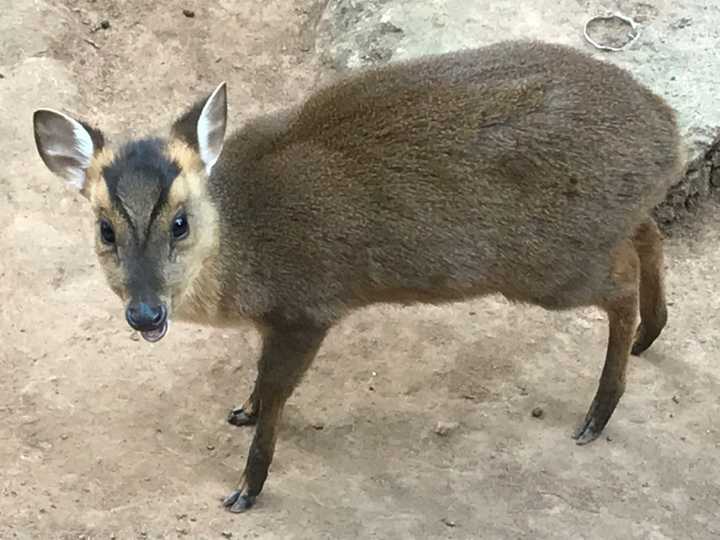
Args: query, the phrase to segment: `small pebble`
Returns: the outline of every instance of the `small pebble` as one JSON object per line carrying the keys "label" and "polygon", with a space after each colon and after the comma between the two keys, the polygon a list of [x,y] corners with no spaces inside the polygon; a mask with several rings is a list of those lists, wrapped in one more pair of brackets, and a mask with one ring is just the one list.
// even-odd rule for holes
{"label": "small pebble", "polygon": [[447,526],[452,528],[456,526],[456,522],[447,518],[442,518],[442,523],[443,523]]}
{"label": "small pebble", "polygon": [[232,532],[228,531],[224,531],[220,534],[225,538],[232,538],[233,534]]}
{"label": "small pebble", "polygon": [[215,446],[211,444],[209,444],[206,446],[207,450],[212,451],[215,449]]}
{"label": "small pebble", "polygon": [[324,423],[320,422],[315,422],[311,424],[314,429],[317,430],[323,430],[325,426],[324,427]]}
{"label": "small pebble", "polygon": [[674,403],[679,404],[679,398],[675,395],[673,395],[672,400]]}
{"label": "small pebble", "polygon": [[111,24],[109,20],[102,20],[100,23],[100,28],[105,29],[109,29],[111,26]]}
{"label": "small pebble", "polygon": [[606,437],[607,442],[612,442],[613,439],[609,436]]}
{"label": "small pebble", "polygon": [[436,434],[443,437],[448,435],[459,427],[459,423],[455,422],[449,422],[439,421],[436,425],[433,430]]}
{"label": "small pebble", "polygon": [[531,413],[534,418],[542,418],[544,414],[544,410],[540,407],[535,407],[532,411],[532,413]]}
{"label": "small pebble", "polygon": [[187,9],[183,9],[183,15],[189,18],[193,18],[195,17],[195,13],[193,10]]}
{"label": "small pebble", "polygon": [[140,334],[137,332],[132,332],[130,336],[130,339],[133,341],[140,341]]}

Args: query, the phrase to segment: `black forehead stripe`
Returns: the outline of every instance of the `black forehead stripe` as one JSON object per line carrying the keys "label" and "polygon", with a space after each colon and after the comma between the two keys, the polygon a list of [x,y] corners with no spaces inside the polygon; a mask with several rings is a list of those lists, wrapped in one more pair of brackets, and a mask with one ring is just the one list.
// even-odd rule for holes
{"label": "black forehead stripe", "polygon": [[137,238],[137,230],[133,221],[129,215],[127,211],[123,205],[117,201],[117,198],[113,198],[113,203],[114,207],[118,210],[132,231]]}
{"label": "black forehead stripe", "polygon": [[159,213],[160,208],[164,205],[167,199],[167,191],[163,190],[154,205],[152,209],[145,234],[145,245],[149,239],[150,235],[150,231],[156,218]]}
{"label": "black forehead stripe", "polygon": [[130,176],[143,179],[148,182],[155,181],[160,183],[161,192],[166,193],[173,181],[179,174],[181,170],[177,162],[168,158],[164,152],[166,146],[164,140],[157,138],[146,138],[127,143],[116,153],[112,162],[103,168],[103,173],[111,198],[115,199],[117,194],[117,186],[123,177]]}

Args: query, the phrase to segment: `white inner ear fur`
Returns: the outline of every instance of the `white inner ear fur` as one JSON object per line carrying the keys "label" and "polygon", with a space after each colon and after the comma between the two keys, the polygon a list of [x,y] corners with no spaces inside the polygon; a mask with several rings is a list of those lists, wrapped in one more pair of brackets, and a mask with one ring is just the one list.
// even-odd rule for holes
{"label": "white inner ear fur", "polygon": [[197,137],[200,156],[205,166],[206,173],[209,175],[223,148],[226,125],[227,108],[226,83],[222,82],[209,97],[202,110],[197,123]]}
{"label": "white inner ear fur", "polygon": [[69,185],[78,189],[82,188],[86,180],[85,171],[90,165],[94,152],[94,146],[91,136],[79,122],[60,112],[49,109],[42,109],[46,116],[36,124],[35,128],[39,138],[40,149],[47,159],[46,163],[52,172],[66,180]]}

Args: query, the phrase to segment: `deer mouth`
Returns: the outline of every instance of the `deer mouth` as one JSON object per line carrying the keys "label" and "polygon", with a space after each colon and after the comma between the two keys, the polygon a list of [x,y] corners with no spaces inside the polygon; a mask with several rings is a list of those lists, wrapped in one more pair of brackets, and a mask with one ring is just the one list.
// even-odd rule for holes
{"label": "deer mouth", "polygon": [[169,321],[167,318],[160,327],[154,329],[141,332],[142,337],[147,341],[151,343],[157,342],[163,338],[166,334],[168,330],[169,325]]}

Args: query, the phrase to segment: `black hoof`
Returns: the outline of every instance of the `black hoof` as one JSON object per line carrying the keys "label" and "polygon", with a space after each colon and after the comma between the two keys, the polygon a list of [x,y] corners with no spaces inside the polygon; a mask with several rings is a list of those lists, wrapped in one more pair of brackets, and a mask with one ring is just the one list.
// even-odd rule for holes
{"label": "black hoof", "polygon": [[238,427],[250,425],[255,425],[257,421],[257,415],[248,415],[242,407],[238,407],[230,411],[227,418],[228,423]]}
{"label": "black hoof", "polygon": [[224,499],[223,504],[230,512],[237,513],[245,512],[253,506],[255,502],[256,496],[243,495],[240,490],[236,490]]}
{"label": "black hoof", "polygon": [[598,438],[602,431],[602,427],[598,428],[594,418],[586,418],[586,420],[577,428],[572,437],[575,439],[577,445],[584,445],[589,443]]}
{"label": "black hoof", "polygon": [[631,354],[635,356],[639,356],[643,353],[649,348],[652,343],[647,341],[638,339],[634,343],[631,349]]}
{"label": "black hoof", "polygon": [[595,397],[584,420],[572,435],[578,445],[584,445],[596,440],[603,430],[612,415],[623,392],[621,388],[611,395],[605,394],[598,394],[603,397]]}
{"label": "black hoof", "polygon": [[631,349],[631,354],[635,356],[639,356],[649,348],[660,335],[662,328],[651,329],[641,323],[637,330],[634,342]]}

